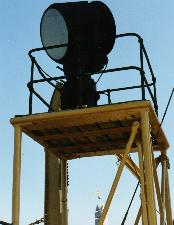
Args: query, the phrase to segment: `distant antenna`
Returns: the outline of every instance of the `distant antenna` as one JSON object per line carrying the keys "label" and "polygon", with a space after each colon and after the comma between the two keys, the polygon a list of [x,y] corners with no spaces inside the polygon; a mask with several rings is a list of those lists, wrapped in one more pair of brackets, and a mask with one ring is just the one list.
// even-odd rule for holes
{"label": "distant antenna", "polygon": [[97,203],[95,214],[95,225],[98,225],[99,221],[100,218],[102,213],[103,207],[104,206],[100,206],[100,208]]}
{"label": "distant antenna", "polygon": [[99,191],[96,192],[97,199],[101,200],[99,199],[101,199],[101,195]]}

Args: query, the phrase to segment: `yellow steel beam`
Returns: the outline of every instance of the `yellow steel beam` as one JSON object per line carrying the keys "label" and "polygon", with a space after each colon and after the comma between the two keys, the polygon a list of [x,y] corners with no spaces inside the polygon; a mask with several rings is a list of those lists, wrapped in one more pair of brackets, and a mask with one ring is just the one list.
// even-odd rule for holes
{"label": "yellow steel beam", "polygon": [[166,183],[165,185],[166,181],[166,171],[167,163],[166,165],[165,155],[162,154],[161,157],[162,172],[161,181],[161,196],[163,204],[163,208],[165,215],[164,214],[165,218],[163,219],[166,219],[166,215],[165,204],[165,189]]}
{"label": "yellow steel beam", "polygon": [[138,212],[134,225],[138,225],[141,217],[142,212],[142,208],[141,205],[138,211]]}
{"label": "yellow steel beam", "polygon": [[45,196],[44,217],[45,219],[44,224],[47,225],[62,225],[61,222],[60,202],[60,191],[59,193],[60,187],[60,160],[48,151],[50,150],[48,149],[44,149],[46,150],[45,155]]}
{"label": "yellow steel beam", "polygon": [[[83,151],[75,153],[61,153],[55,150],[57,149],[53,148],[47,148],[46,150],[57,157],[61,159],[71,160],[74,159],[85,157],[99,156],[110,155],[116,155],[116,153],[123,154],[125,151],[125,149],[123,148],[116,149],[118,148],[105,150],[93,151],[83,152]],[[137,152],[137,148],[136,147],[132,147],[134,148],[131,148],[130,152],[133,153],[133,152]]]}
{"label": "yellow steel beam", "polygon": [[158,178],[157,169],[157,165],[154,158],[154,154],[152,154],[153,166],[153,172],[155,185],[157,198],[159,208],[160,216],[160,225],[164,225],[165,224],[164,209],[164,208],[161,195],[160,187]]}
{"label": "yellow steel beam", "polygon": [[169,180],[168,173],[168,169],[166,166],[166,180],[165,185],[166,183],[165,190],[165,201],[166,211],[166,215],[167,225],[173,225],[172,212],[171,206],[170,191]]}
{"label": "yellow steel beam", "polygon": [[67,205],[67,161],[65,160],[61,160],[61,188],[62,196],[61,194],[62,198],[61,200],[62,204],[62,225],[68,225],[68,220]]}
{"label": "yellow steel beam", "polygon": [[162,171],[162,180],[161,187],[162,197],[166,215],[166,224],[169,225],[173,225],[172,216],[171,204],[170,195],[169,179],[168,174],[169,162],[168,157],[166,155],[165,151],[161,154],[160,159],[161,157]]}
{"label": "yellow steel beam", "polygon": [[148,224],[147,209],[147,193],[145,181],[144,166],[142,150],[142,146],[140,142],[138,140],[137,142],[138,151],[139,159],[140,175],[140,184],[141,190],[140,194],[141,200],[142,216],[142,224],[144,225],[148,225],[149,223]]}
{"label": "yellow steel beam", "polygon": [[12,199],[12,224],[15,225],[19,225],[20,213],[20,184],[21,166],[21,146],[22,132],[20,127],[16,126],[14,128],[14,150],[13,167],[13,182]]}
{"label": "yellow steel beam", "polygon": [[[44,225],[62,225],[61,221],[60,202],[60,193],[59,191],[61,187],[60,180],[61,168],[60,164],[60,160],[54,154],[53,155],[49,149],[50,148],[45,148],[45,199],[44,212],[44,216],[45,222],[44,220]],[[58,82],[55,89],[51,99],[50,105],[54,111],[59,111],[60,107],[60,86]]]}
{"label": "yellow steel beam", "polygon": [[150,130],[149,116],[149,112],[148,110],[141,113],[141,119],[142,137],[143,146],[144,164],[145,182],[148,191],[147,192],[147,203],[148,215],[148,219],[149,225],[155,225],[157,224],[156,211],[155,203],[154,188],[153,170],[152,155],[152,148]]}
{"label": "yellow steel beam", "polygon": [[115,177],[109,194],[105,205],[101,216],[99,221],[99,225],[103,225],[104,222],[108,211],[114,195],[116,189],[121,175],[126,161],[126,159],[128,155],[134,140],[139,126],[139,122],[134,122],[132,127],[132,131],[125,150],[124,156],[119,166]]}
{"label": "yellow steel beam", "polygon": [[[125,165],[135,177],[139,180],[140,178],[140,173],[139,168],[130,157],[127,157],[125,164]],[[124,155],[122,154],[116,154],[116,155],[119,159],[121,161]]]}

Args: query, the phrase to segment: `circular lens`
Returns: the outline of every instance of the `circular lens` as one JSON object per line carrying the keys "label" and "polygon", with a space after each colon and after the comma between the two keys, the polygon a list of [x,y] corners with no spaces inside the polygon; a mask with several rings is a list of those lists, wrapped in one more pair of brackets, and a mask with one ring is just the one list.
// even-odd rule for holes
{"label": "circular lens", "polygon": [[[65,20],[61,13],[57,10],[53,8],[48,8],[43,15],[41,22],[41,39],[44,47],[54,46],[55,45],[68,44],[68,31]],[[53,60],[58,61],[62,58],[63,58],[66,53],[67,49],[67,46],[58,48],[51,49],[47,49],[46,51],[47,53]]]}

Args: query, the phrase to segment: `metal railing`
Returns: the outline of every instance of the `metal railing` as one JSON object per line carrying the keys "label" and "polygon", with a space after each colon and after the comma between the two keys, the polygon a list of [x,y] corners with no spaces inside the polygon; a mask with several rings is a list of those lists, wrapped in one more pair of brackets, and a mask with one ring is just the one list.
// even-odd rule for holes
{"label": "metal railing", "polygon": [[[129,66],[117,68],[107,69],[105,69],[97,73],[96,74],[102,73],[103,75],[109,73],[132,70],[137,71],[140,76],[140,84],[135,86],[136,85],[132,86],[110,89],[102,90],[97,91],[100,95],[104,94],[108,96],[108,104],[111,104],[111,93],[121,91],[135,89],[141,89],[141,99],[137,99],[140,100],[147,100],[146,97],[146,93],[149,93],[152,103],[153,103],[156,114],[158,115],[158,107],[156,91],[156,78],[153,71],[147,52],[143,43],[143,40],[138,34],[134,33],[124,33],[126,34],[122,34],[116,35],[116,39],[121,38],[130,37],[134,37],[138,40],[139,44],[139,54],[140,66]],[[33,94],[45,105],[47,106],[50,111],[54,111],[53,110],[48,102],[34,89],[34,85],[40,83],[46,82],[51,86],[55,88],[56,88],[56,85],[51,81],[58,81],[56,82],[63,80],[65,81],[65,76],[61,76],[55,77],[50,76],[41,68],[37,62],[35,56],[34,58],[33,53],[41,51],[44,51],[48,49],[58,48],[67,46],[67,44],[61,44],[63,45],[58,45],[40,48],[36,48],[29,51],[29,56],[31,60],[31,74],[30,81],[27,86],[28,86],[30,92],[29,101],[29,114],[32,114],[33,102]],[[144,59],[147,64],[150,72],[151,78],[151,82],[149,83],[146,77],[145,71],[144,68]],[[42,78],[40,79],[34,79],[34,69],[36,68]],[[95,76],[95,74],[90,75]]]}

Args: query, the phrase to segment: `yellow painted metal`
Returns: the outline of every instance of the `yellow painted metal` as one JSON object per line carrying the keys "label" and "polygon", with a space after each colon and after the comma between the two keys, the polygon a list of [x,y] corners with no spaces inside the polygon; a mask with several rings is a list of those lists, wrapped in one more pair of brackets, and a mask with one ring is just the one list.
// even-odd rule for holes
{"label": "yellow painted metal", "polygon": [[166,215],[167,225],[173,225],[172,213],[171,204],[170,193],[169,178],[168,173],[168,169],[166,166],[166,180],[165,185],[166,183],[165,192],[165,201],[166,211]]}
{"label": "yellow painted metal", "polygon": [[67,161],[65,160],[61,160],[61,191],[62,195],[61,196],[62,214],[62,225],[68,225],[68,218],[67,203]]}
{"label": "yellow painted metal", "polygon": [[142,215],[142,224],[144,225],[148,225],[147,208],[147,191],[145,183],[144,165],[144,163],[142,151],[142,146],[140,142],[138,140],[137,143],[139,159],[140,175],[140,185],[141,189],[140,194],[141,201]]}
{"label": "yellow painted metal", "polygon": [[153,166],[153,172],[155,185],[157,198],[159,208],[160,216],[160,225],[164,225],[165,223],[164,210],[161,194],[160,187],[158,178],[157,169],[156,163],[154,158],[154,154],[152,154]]}
{"label": "yellow painted metal", "polygon": [[[56,223],[48,222],[44,225],[68,225],[67,206],[66,165],[67,159],[74,159],[80,157],[87,157],[105,155],[113,155],[121,154],[121,161],[112,186],[101,217],[98,225],[102,225],[108,211],[124,167],[126,165],[139,180],[140,177],[141,187],[141,208],[137,216],[137,222],[142,213],[142,225],[157,225],[154,191],[154,180],[156,188],[158,202],[161,213],[162,204],[160,199],[163,199],[166,204],[164,206],[169,213],[168,219],[169,223],[166,225],[171,225],[170,204],[169,185],[168,181],[167,166],[163,167],[162,189],[161,194],[164,198],[160,197],[159,184],[155,167],[159,162],[159,158],[154,160],[152,152],[155,150],[163,152],[169,147],[168,142],[161,128],[156,142],[151,143],[151,132],[155,135],[159,128],[159,122],[153,109],[149,102],[144,101],[140,102],[133,102],[96,107],[92,108],[72,110],[49,113],[45,113],[20,117],[10,119],[15,129],[14,163],[13,184],[13,197],[12,220],[14,225],[19,225],[20,191],[20,166],[21,136],[21,132],[25,133],[43,146],[50,156],[53,156],[54,160],[50,160],[49,172],[46,176],[50,178],[45,182],[50,182],[49,185],[53,184],[54,188],[47,189],[51,204],[45,199],[46,208],[45,213],[50,215]],[[108,145],[107,149],[101,144],[95,142],[97,135],[106,135],[109,130],[111,137],[116,132],[116,136],[114,140],[113,148],[110,148],[110,140],[108,137],[106,146]],[[81,144],[76,145],[75,141],[78,137],[83,139],[86,135],[90,138],[92,144],[87,144],[83,150]],[[127,157],[130,152],[138,153],[139,157],[139,168]],[[57,144],[66,138],[73,141],[73,145],[67,147],[66,145],[61,148],[57,148]],[[134,125],[131,132],[131,124],[137,120],[140,124],[140,128],[138,131],[138,143],[134,139],[139,125]],[[47,138],[56,143],[55,147],[48,146],[45,141]],[[123,126],[111,126],[118,120],[122,122]],[[82,127],[82,130],[78,131],[68,132],[75,127]],[[57,132],[52,135],[51,132],[59,129],[62,132]],[[96,123],[101,125],[100,129],[94,127]],[[131,133],[130,137],[126,137],[125,133]],[[50,166],[52,161],[56,162],[54,166]],[[45,130],[52,131],[45,134]],[[92,147],[98,151],[91,150],[91,147]],[[61,192],[61,197],[56,193]],[[86,131],[85,127],[91,128]],[[61,173],[60,170],[60,160],[61,162]],[[56,202],[54,206],[54,196]],[[57,171],[54,174],[55,167]],[[55,208],[51,210],[52,205]],[[52,180],[56,177],[55,181]],[[117,143],[119,139],[119,144]]]}
{"label": "yellow painted metal", "polygon": [[61,221],[60,202],[60,177],[60,160],[48,151],[48,153],[46,150],[45,157],[45,202],[44,211],[45,216],[44,217],[45,219],[44,224],[47,225],[61,225]]}
{"label": "yellow painted metal", "polygon": [[121,161],[119,166],[114,180],[109,194],[105,205],[103,211],[99,220],[99,221],[98,225],[103,225],[104,222],[108,211],[114,195],[121,175],[126,161],[126,159],[128,155],[134,140],[137,133],[138,128],[139,126],[139,122],[134,122],[132,127],[132,131],[126,147],[124,155]]}
{"label": "yellow painted metal", "polygon": [[166,159],[165,161],[166,156],[162,154],[161,157],[162,174],[161,179],[161,196],[163,204],[163,209],[165,214],[164,216],[165,218],[164,218],[166,222],[166,218],[165,202],[165,194],[166,178],[166,170],[167,166]]}
{"label": "yellow painted metal", "polygon": [[173,225],[172,216],[171,204],[170,197],[170,190],[169,183],[168,172],[168,168],[169,164],[168,159],[165,152],[163,152],[161,156],[162,172],[161,189],[162,194],[162,198],[164,206],[165,213],[166,219],[166,224],[169,225]]}
{"label": "yellow painted metal", "polygon": [[21,129],[19,126],[15,126],[14,129],[14,151],[13,168],[13,183],[12,200],[12,221],[13,225],[19,225],[20,209],[20,184],[21,166],[21,142],[22,134]]}
{"label": "yellow painted metal", "polygon": [[141,119],[142,135],[144,162],[144,167],[145,181],[147,193],[147,203],[148,221],[149,225],[157,225],[156,210],[155,202],[154,189],[153,169],[152,154],[151,140],[150,131],[149,114],[149,110],[147,110],[141,113]]}
{"label": "yellow painted metal", "polygon": [[141,205],[138,211],[138,212],[134,225],[138,225],[141,217],[142,212],[142,208]]}
{"label": "yellow painted metal", "polygon": [[[60,193],[61,185],[60,176],[61,178],[60,172],[61,168],[60,163],[60,159],[56,156],[53,154],[51,152],[48,148],[45,148],[45,192],[44,213],[44,224],[47,225],[61,225],[61,217],[62,215],[60,211]],[[55,111],[59,111],[60,109],[60,89],[61,87],[59,83],[57,83],[56,87],[52,96],[50,104],[51,108]]]}
{"label": "yellow painted metal", "polygon": [[[140,173],[139,168],[135,163],[130,157],[129,155],[126,160],[125,165],[134,176],[139,180],[140,178]],[[124,155],[122,154],[116,154],[116,155],[120,161],[121,159],[122,161],[122,159]]]}
{"label": "yellow painted metal", "polygon": [[[118,150],[121,149],[125,146],[127,141],[127,137],[121,137],[120,141],[124,143],[119,145],[119,140],[114,141],[114,145],[110,142],[105,143],[99,142],[101,143],[92,142],[85,145],[78,143],[74,145],[68,146],[63,146],[55,145],[55,147],[52,145],[48,146],[47,140],[52,143],[56,142],[59,143],[63,139],[67,138],[68,139],[78,138],[79,137],[85,139],[86,136],[90,136],[90,138],[94,138],[101,133],[103,136],[103,132],[110,133],[112,136],[113,131],[111,126],[109,129],[90,129],[90,132],[85,129],[80,131],[69,132],[65,132],[61,129],[93,125],[96,124],[108,124],[112,122],[120,121],[125,126],[119,126],[113,128],[117,130],[117,134],[123,135],[130,132],[130,126],[133,121],[140,121],[141,113],[145,110],[149,109],[150,111],[149,117],[152,128],[154,134],[158,132],[159,122],[153,109],[149,101],[142,101],[140,102],[131,102],[119,104],[108,105],[82,109],[59,111],[61,112],[44,113],[13,118],[10,122],[14,125],[16,124],[21,127],[24,133],[25,133],[44,147],[49,147],[55,155],[63,157],[68,157],[68,159],[75,158],[91,156],[91,151],[95,157],[95,152],[91,149],[99,149],[98,154],[102,155],[101,154],[100,147],[105,155],[107,150],[115,150],[119,153],[124,153]],[[161,128],[158,136],[157,141],[153,145],[153,150],[161,150],[162,145],[166,148],[168,147],[168,143],[166,138]],[[57,128],[62,133],[56,133],[50,135],[50,131],[55,131]],[[77,149],[81,149],[85,147],[84,151],[77,151]],[[113,154],[113,151],[110,151],[109,154]],[[38,132],[42,134],[43,135],[38,135]],[[117,148],[113,146],[119,146]]]}

